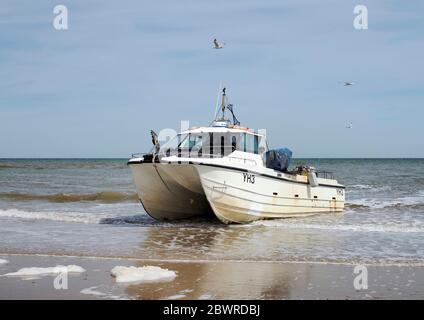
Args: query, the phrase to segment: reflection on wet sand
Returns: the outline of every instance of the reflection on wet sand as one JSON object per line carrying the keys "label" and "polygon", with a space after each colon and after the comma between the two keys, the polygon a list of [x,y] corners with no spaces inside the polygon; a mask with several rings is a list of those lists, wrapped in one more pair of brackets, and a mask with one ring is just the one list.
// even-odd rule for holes
{"label": "reflection on wet sand", "polygon": [[145,233],[145,238],[139,245],[137,257],[149,258],[160,259],[171,259],[175,258],[180,259],[185,259],[200,258],[214,246],[216,242],[215,238],[222,234],[221,229],[213,227],[209,228],[196,228],[184,227],[180,228],[170,227],[165,227],[161,228],[149,228]]}
{"label": "reflection on wet sand", "polygon": [[[369,286],[367,290],[355,290],[353,283],[354,278],[353,265],[295,263],[264,262],[223,262],[185,263],[157,263],[161,267],[175,270],[179,275],[173,282],[149,284],[138,284],[128,285],[125,289],[125,294],[134,299],[397,299],[401,298],[418,299],[423,299],[424,268],[383,267],[369,266]],[[145,264],[137,262],[138,267]]]}
{"label": "reflection on wet sand", "polygon": [[[315,252],[320,256],[319,248],[326,248],[328,259],[346,246],[342,238],[320,232],[319,237],[310,232],[303,233],[298,230],[254,226],[246,227],[197,224],[186,226],[164,226],[160,228],[151,227],[144,229],[144,236],[134,254],[140,260],[135,262],[136,266],[155,265],[176,271],[178,275],[174,281],[165,283],[131,284],[125,286],[125,292],[129,297],[137,299],[288,299],[343,298],[378,298],[380,294],[386,296],[391,295],[386,286],[392,279],[375,279],[374,289],[367,292],[355,291],[353,284],[353,264],[309,263],[284,263],[295,255],[300,260],[313,258]],[[309,255],[301,256],[297,250],[300,248]],[[401,269],[393,267],[394,272],[400,273]],[[393,286],[401,287],[402,283],[397,283]],[[398,277],[408,277],[408,273]],[[332,253],[328,251],[332,247]]]}
{"label": "reflection on wet sand", "polygon": [[[129,296],[139,299],[207,299],[211,298],[220,299],[274,299],[289,298],[291,293],[293,274],[300,271],[306,282],[308,278],[309,269],[307,264],[298,264],[295,269],[285,264],[256,261],[241,261],[250,256],[256,257],[265,256],[273,245],[277,245],[272,234],[261,237],[253,237],[249,229],[241,227],[216,226],[206,227],[201,228],[193,227],[150,228],[145,232],[146,237],[140,244],[137,252],[138,258],[155,259],[161,260],[154,265],[176,271],[178,275],[174,281],[160,284],[137,284],[129,285],[125,291]],[[307,243],[307,238],[291,240]],[[144,266],[146,262],[137,262],[138,267]],[[298,284],[303,281],[297,278]],[[260,240],[265,241],[265,246]]]}
{"label": "reflection on wet sand", "polygon": [[[176,260],[189,260],[193,262],[201,260],[221,260],[232,261],[236,260],[251,261],[293,261],[293,256],[299,261],[305,260],[309,261],[313,260],[313,255],[331,247],[331,252],[337,252],[342,244],[340,238],[329,235],[321,234],[317,236],[313,233],[307,232],[303,233],[298,230],[275,228],[270,228],[259,226],[226,226],[201,224],[189,226],[176,226],[150,227],[143,228],[143,237],[140,241],[138,247],[133,249],[130,256],[141,259]],[[303,255],[299,252],[308,252],[308,255]],[[331,253],[326,255],[331,259]]]}
{"label": "reflection on wet sand", "polygon": [[[159,263],[156,265],[176,271],[178,275],[174,281],[164,283],[129,285],[125,291],[129,296],[138,299],[259,299],[280,299],[289,298],[291,285],[290,280],[290,274],[283,264],[269,263],[218,262],[208,262],[204,263],[169,263],[163,264]],[[307,271],[307,266],[298,265],[303,272]],[[138,263],[137,266],[143,266],[145,263]]]}
{"label": "reflection on wet sand", "polygon": [[[172,262],[145,260],[108,259],[96,258],[23,255],[1,255],[11,263],[0,266],[0,275],[12,272],[24,267],[33,266],[45,267],[59,265],[78,265],[87,270],[85,274],[69,277],[69,290],[56,290],[53,285],[54,277],[46,276],[28,281],[11,277],[0,277],[0,298],[13,299],[385,299],[424,299],[424,267],[368,266],[368,290],[355,290],[353,284],[354,276],[354,265],[338,264],[322,264],[300,263],[224,261],[182,262]],[[117,283],[110,271],[117,266],[143,266],[153,265],[176,271],[178,275],[173,281],[149,283]]]}

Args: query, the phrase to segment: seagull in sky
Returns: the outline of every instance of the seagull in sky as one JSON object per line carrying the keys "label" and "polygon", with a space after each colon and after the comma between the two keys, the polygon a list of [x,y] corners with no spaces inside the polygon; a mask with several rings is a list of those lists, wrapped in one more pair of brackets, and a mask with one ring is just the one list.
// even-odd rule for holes
{"label": "seagull in sky", "polygon": [[351,121],[346,127],[346,128],[351,129],[353,128],[353,124]]}
{"label": "seagull in sky", "polygon": [[350,81],[344,81],[340,83],[343,83],[344,86],[351,86],[355,84],[354,82]]}
{"label": "seagull in sky", "polygon": [[213,42],[214,44],[213,49],[220,49],[224,48],[225,44],[226,43],[219,43],[216,38],[215,40],[214,38]]}

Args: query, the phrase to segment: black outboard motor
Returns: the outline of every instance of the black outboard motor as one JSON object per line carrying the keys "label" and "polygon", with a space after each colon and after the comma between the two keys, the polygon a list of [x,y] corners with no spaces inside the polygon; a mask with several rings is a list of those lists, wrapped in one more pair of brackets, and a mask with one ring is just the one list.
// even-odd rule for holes
{"label": "black outboard motor", "polygon": [[278,149],[274,149],[267,151],[264,155],[264,161],[267,168],[270,168],[278,171],[285,172],[288,170],[291,161],[292,155],[292,151],[286,148],[282,148]]}

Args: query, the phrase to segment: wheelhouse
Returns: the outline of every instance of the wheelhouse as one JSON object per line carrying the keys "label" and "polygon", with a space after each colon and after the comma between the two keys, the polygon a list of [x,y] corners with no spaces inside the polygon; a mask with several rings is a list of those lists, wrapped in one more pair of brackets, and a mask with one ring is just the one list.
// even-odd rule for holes
{"label": "wheelhouse", "polygon": [[232,129],[221,129],[219,130],[193,130],[180,133],[161,147],[159,153],[159,157],[168,157],[172,155],[180,157],[196,158],[207,157],[214,158],[227,156],[235,151],[239,151],[256,154],[261,154],[268,150],[265,136],[248,130]]}

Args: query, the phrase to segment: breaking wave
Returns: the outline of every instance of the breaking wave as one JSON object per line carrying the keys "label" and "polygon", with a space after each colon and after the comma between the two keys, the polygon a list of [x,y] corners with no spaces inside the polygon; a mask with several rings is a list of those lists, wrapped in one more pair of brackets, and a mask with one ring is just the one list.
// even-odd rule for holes
{"label": "breaking wave", "polygon": [[43,220],[63,222],[69,222],[91,224],[115,224],[119,225],[130,224],[149,225],[155,222],[148,215],[143,213],[132,216],[117,216],[113,214],[99,213],[70,212],[48,211],[30,211],[15,209],[4,209],[0,211],[0,217],[34,220]]}
{"label": "breaking wave", "polygon": [[356,203],[345,203],[345,208],[350,209],[362,209],[369,208],[369,206],[364,204]]}
{"label": "breaking wave", "polygon": [[177,227],[206,226],[211,227],[215,226],[222,227],[222,224],[216,219],[211,217],[203,218],[185,219],[169,222],[155,220],[145,213],[141,211],[139,214],[129,215],[118,214],[113,213],[62,211],[30,211],[13,208],[8,209],[0,209],[0,218],[13,218],[33,220],[42,220],[72,223],[98,224],[115,225],[131,225],[139,227],[147,226],[151,227],[156,226],[162,227],[179,226]]}
{"label": "breaking wave", "polygon": [[362,209],[366,208],[373,209],[403,209],[424,210],[424,194],[423,189],[414,195],[390,199],[367,198],[357,199],[352,199],[345,203],[345,207],[349,209]]}
{"label": "breaking wave", "polygon": [[18,167],[13,165],[7,164],[0,164],[0,169],[11,169],[16,168]]}
{"label": "breaking wave", "polygon": [[366,203],[346,203],[345,206],[346,209],[358,210],[365,209],[369,209],[373,208],[378,209],[399,209],[399,210],[403,209],[420,210],[424,210],[424,202],[422,203],[414,203],[410,204],[406,203],[393,201],[391,202],[379,202],[377,201],[373,203],[364,204]]}
{"label": "breaking wave", "polygon": [[286,220],[288,219],[283,220],[279,219],[280,220],[263,220],[254,222],[249,225],[254,226],[277,227],[291,229],[308,229],[329,230],[336,231],[371,232],[384,232],[407,233],[420,233],[424,232],[424,224],[408,224],[404,223],[394,224],[367,224],[351,225],[347,224],[345,225],[341,224],[337,225],[337,224],[332,225],[328,224],[293,222]]}
{"label": "breaking wave", "polygon": [[98,215],[92,214],[88,214],[76,212],[39,212],[27,211],[16,209],[7,209],[3,210],[0,210],[0,217],[16,218],[36,220],[44,220],[57,221],[68,222],[91,223],[98,223],[102,220]]}
{"label": "breaking wave", "polygon": [[366,191],[375,192],[388,191],[392,188],[391,187],[387,185],[382,186],[374,185],[360,184],[356,184],[354,185],[348,185],[346,186],[349,191],[351,190],[356,191]]}
{"label": "breaking wave", "polygon": [[31,194],[19,193],[0,193],[0,199],[10,200],[15,201],[45,201],[57,203],[80,202],[89,202],[91,201],[105,203],[133,202],[137,201],[138,197],[136,193],[125,193],[110,191],[105,191],[101,192],[85,194],[75,194],[63,193],[44,195]]}

